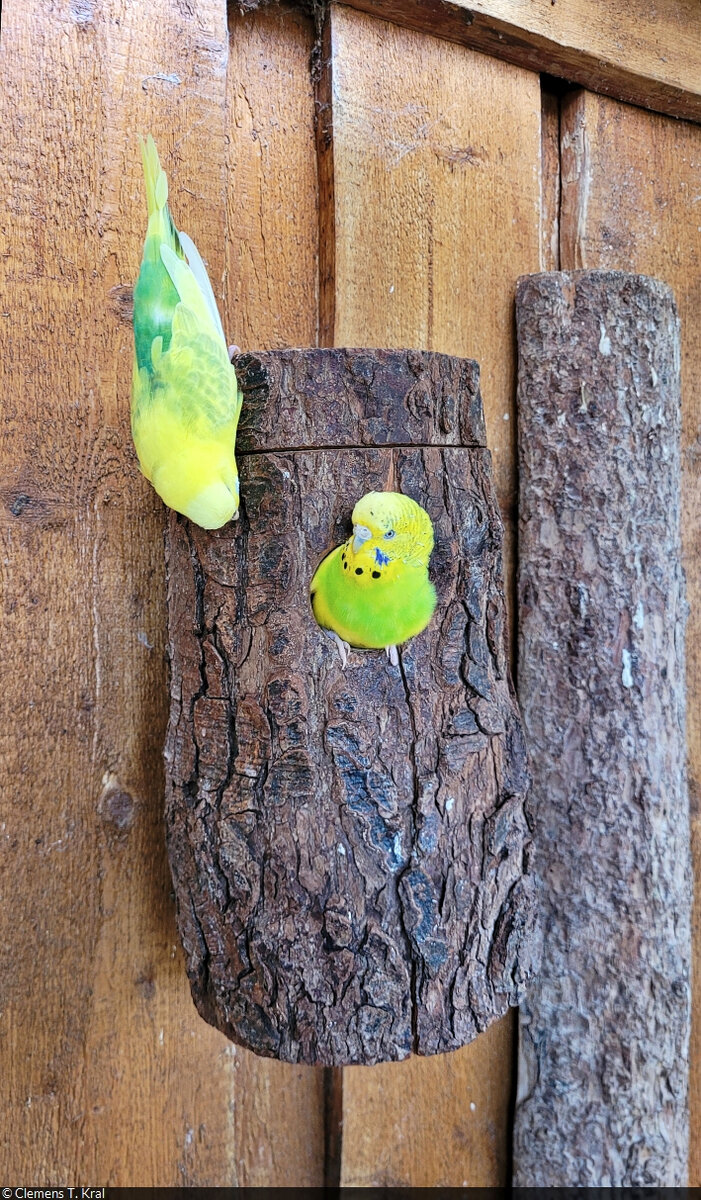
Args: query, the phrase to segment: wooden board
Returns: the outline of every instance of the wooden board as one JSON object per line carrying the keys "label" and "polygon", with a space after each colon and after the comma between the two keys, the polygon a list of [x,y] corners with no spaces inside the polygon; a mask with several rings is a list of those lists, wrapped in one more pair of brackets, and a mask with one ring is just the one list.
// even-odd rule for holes
{"label": "wooden board", "polygon": [[[191,1003],[175,932],[162,826],[162,750],[167,692],[164,662],[163,507],[135,468],[128,417],[132,349],[125,290],[137,272],[146,216],[135,131],[151,129],[161,149],[178,223],[196,237],[219,293],[225,264],[228,35],[224,0],[200,0],[186,7],[163,0],[147,7],[79,0],[63,7],[12,0],[4,5],[1,47],[3,195],[0,246],[4,266],[0,366],[5,397],[1,528],[4,662],[2,753],[8,781],[0,822],[3,844],[2,974],[4,985],[0,1054],[13,1068],[0,1071],[5,1129],[1,1162],[7,1177],[29,1176],[39,1185],[77,1177],[130,1186],[286,1181],[292,1169],[302,1183],[321,1181],[321,1082],[297,1071],[271,1081],[199,1020]],[[301,64],[307,51],[295,31],[290,52]]]}
{"label": "wooden board", "polygon": [[509,1104],[512,1082],[512,1020],[509,1016],[464,1050],[425,1060],[413,1058],[397,1064],[385,1064],[372,1068],[350,1067],[343,1070],[343,1121],[342,1184],[351,1187],[506,1187],[510,1154]]}
{"label": "wooden board", "polygon": [[[701,535],[701,340],[698,317],[701,301],[701,130],[694,125],[675,122],[580,91],[565,101],[562,114],[562,186],[561,263],[563,270],[578,267],[622,269],[655,275],[673,287],[682,322],[682,433],[683,455],[682,532],[690,614],[687,629],[687,720],[693,852],[696,876],[694,994],[698,996],[701,983],[701,812],[701,561],[698,554]],[[692,1132],[701,1123],[701,1008],[696,1001],[692,1027],[690,1100]],[[701,1143],[691,1136],[690,1186],[701,1184]]]}
{"label": "wooden board", "polygon": [[601,93],[670,115],[701,121],[701,16],[697,0],[658,0],[653,9],[645,0],[609,0],[596,6],[594,18],[587,0],[571,0],[556,4],[555,0],[398,0],[349,0],[353,7],[429,34],[436,34],[533,71],[546,72]]}
{"label": "wooden board", "polygon": [[[333,156],[333,212],[321,221],[322,237],[335,237],[335,251],[324,303],[329,335],[337,345],[418,346],[479,359],[489,443],[494,455],[498,494],[509,529],[515,503],[513,424],[514,361],[513,292],[516,275],[539,267],[540,90],[537,77],[458,47],[334,6],[324,59],[332,78],[322,82],[322,94],[333,106],[324,115],[327,135],[322,143]],[[446,1058],[344,1072],[341,1182],[346,1185],[397,1184],[496,1184],[506,1182],[513,1023],[506,1018],[470,1046]]]}
{"label": "wooden board", "polygon": [[285,11],[275,8],[242,16],[233,5],[230,14],[230,54],[227,89],[229,144],[228,168],[225,305],[232,337],[243,349],[270,349],[288,346],[316,346],[318,339],[318,261],[317,168],[314,125],[314,91],[309,70],[314,38],[311,22],[295,9]]}

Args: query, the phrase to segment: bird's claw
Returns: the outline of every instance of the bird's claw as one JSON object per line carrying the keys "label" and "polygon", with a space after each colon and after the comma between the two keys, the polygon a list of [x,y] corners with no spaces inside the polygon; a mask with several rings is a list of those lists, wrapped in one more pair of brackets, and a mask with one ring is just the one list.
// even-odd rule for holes
{"label": "bird's claw", "polygon": [[399,665],[399,659],[397,647],[396,645],[390,645],[385,648],[387,656],[391,665],[395,667]]}
{"label": "bird's claw", "polygon": [[336,644],[341,658],[342,670],[344,670],[347,664],[350,647],[349,643],[340,638],[340,636],[333,631],[325,628],[323,631],[328,638]]}

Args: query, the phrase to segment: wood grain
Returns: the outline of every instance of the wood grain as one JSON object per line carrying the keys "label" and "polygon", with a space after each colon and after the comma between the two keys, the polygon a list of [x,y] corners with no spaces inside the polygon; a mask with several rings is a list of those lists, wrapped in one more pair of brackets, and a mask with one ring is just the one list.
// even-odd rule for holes
{"label": "wood grain", "polygon": [[383,1064],[372,1068],[348,1067],[343,1070],[343,1141],[342,1184],[349,1187],[504,1187],[508,1181],[511,1137],[508,1116],[512,1066],[511,1020],[507,1018],[464,1050],[428,1059],[411,1058],[397,1064]]}
{"label": "wood grain", "polygon": [[[694,996],[701,987],[701,908],[698,881],[701,877],[701,704],[701,562],[698,551],[701,534],[701,338],[698,319],[701,302],[701,131],[695,125],[675,122],[586,93],[575,93],[564,103],[562,121],[563,203],[562,207],[561,262],[564,269],[578,266],[641,271],[658,277],[672,286],[682,322],[682,544],[690,613],[687,631],[687,727],[693,851],[697,884],[694,917]],[[690,1096],[690,1119],[692,1131],[701,1123],[701,1009],[696,1001],[692,1018]],[[690,1160],[690,1186],[701,1184],[701,1143],[692,1137]]]}
{"label": "wood grain", "polygon": [[535,72],[545,72],[644,108],[697,121],[701,121],[701,17],[696,0],[659,0],[652,9],[646,0],[611,0],[596,6],[594,18],[587,0],[572,0],[568,3],[534,3],[528,0],[351,0],[352,7],[422,32],[446,38]]}
{"label": "wood grain", "polygon": [[2,370],[5,399],[2,484],[2,577],[6,680],[3,692],[2,743],[9,787],[3,795],[4,895],[17,897],[2,919],[4,999],[0,1030],[3,1061],[14,1065],[0,1072],[6,1133],[0,1154],[5,1175],[43,1182],[87,1177],[121,1185],[220,1184],[286,1181],[292,1168],[301,1183],[322,1181],[321,1081],[289,1074],[271,1086],[198,1018],[190,1001],[175,929],[163,844],[161,755],[165,726],[163,508],[136,469],[128,423],[132,347],[125,293],[138,268],[146,215],[135,131],[153,131],[169,174],[174,213],[199,244],[219,293],[225,261],[227,31],[225,5],[214,0],[182,6],[163,0],[147,8],[114,2],[99,7],[88,1],[62,6],[10,3],[4,5],[2,41],[2,153],[6,178],[0,224],[3,264]]}
{"label": "wood grain", "polygon": [[[332,319],[333,340],[339,345],[418,346],[479,359],[489,444],[494,454],[498,494],[509,535],[515,501],[513,422],[514,361],[512,292],[517,272],[537,269],[539,258],[540,89],[537,77],[455,46],[340,8],[332,8],[326,63],[333,109],[327,121],[333,132],[333,214],[326,226],[335,236]],[[507,1174],[512,1024],[506,1019],[453,1058],[344,1072],[342,1183],[362,1186],[380,1182],[435,1185],[505,1183]],[[437,1140],[430,1122],[421,1120],[430,1107],[449,1134]]]}
{"label": "wood grain", "polygon": [[322,1187],[325,1177],[327,1117],[326,1110],[325,1071],[319,1068],[291,1065],[261,1058],[230,1043],[228,1049],[234,1065],[236,1086],[231,1114],[235,1175],[240,1187]]}
{"label": "wood grain", "polygon": [[276,7],[245,16],[230,6],[230,53],[227,93],[229,131],[225,303],[232,338],[244,349],[271,349],[286,346],[312,346],[318,343],[318,253],[317,170],[314,121],[314,91],[309,70],[314,38],[312,24],[297,8]]}

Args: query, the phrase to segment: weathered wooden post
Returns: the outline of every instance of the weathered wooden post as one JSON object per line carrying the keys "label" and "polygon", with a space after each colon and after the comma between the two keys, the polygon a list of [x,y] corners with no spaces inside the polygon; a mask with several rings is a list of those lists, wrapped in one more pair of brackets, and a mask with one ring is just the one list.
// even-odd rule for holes
{"label": "weathered wooden post", "polygon": [[519,1082],[515,1135],[515,1183],[524,1186],[679,1185],[685,1183],[688,1146],[688,1068],[691,880],[686,769],[684,657],[685,600],[680,557],[680,414],[678,321],[671,290],[657,280],[620,273],[586,271],[525,277],[518,287],[520,516],[519,569],[520,647],[518,684],[533,771],[538,871],[543,881],[544,952],[541,972],[521,1007]]}
{"label": "weathered wooden post", "polygon": [[[202,1015],[234,1040],[262,1054],[309,1063],[367,1063],[457,1048],[520,999],[533,967],[533,917],[525,751],[508,670],[502,573],[502,527],[494,496],[475,363],[436,354],[401,351],[294,350],[241,356],[236,365],[245,396],[238,451],[243,502],[240,521],[212,535],[172,516],[167,544],[172,706],[166,751],[168,840],[182,937],[195,1001]],[[428,509],[437,535],[432,567],[439,604],[429,629],[401,649],[399,668],[390,667],[383,652],[353,653],[346,671],[311,615],[307,585],[322,555],[347,535],[353,503],[370,489],[404,490]]]}

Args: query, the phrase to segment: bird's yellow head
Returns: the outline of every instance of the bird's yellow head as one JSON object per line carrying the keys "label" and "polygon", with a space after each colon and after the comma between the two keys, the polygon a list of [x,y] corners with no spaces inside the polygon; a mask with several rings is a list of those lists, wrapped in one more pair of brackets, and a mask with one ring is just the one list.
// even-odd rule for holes
{"label": "bird's yellow head", "polygon": [[399,561],[412,566],[427,566],[434,543],[434,535],[431,521],[425,510],[408,496],[394,492],[373,492],[366,494],[356,505],[352,513],[353,535],[350,540],[354,555],[370,556],[380,568],[393,561]]}

